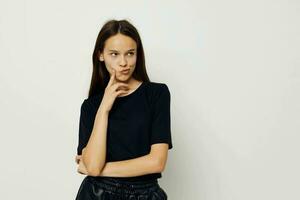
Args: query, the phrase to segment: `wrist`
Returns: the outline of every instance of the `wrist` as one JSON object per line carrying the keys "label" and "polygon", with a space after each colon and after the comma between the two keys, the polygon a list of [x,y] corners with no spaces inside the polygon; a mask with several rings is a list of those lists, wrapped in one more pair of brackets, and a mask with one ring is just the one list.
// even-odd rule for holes
{"label": "wrist", "polygon": [[109,110],[105,109],[101,104],[98,109],[98,111],[100,114],[107,115],[109,114]]}

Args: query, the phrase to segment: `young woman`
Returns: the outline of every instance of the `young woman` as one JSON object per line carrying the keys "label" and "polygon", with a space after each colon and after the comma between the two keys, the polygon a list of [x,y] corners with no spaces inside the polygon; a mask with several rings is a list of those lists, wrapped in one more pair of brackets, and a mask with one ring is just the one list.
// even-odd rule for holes
{"label": "young woman", "polygon": [[84,99],[80,109],[79,138],[76,160],[79,173],[87,175],[83,180],[77,193],[76,200],[143,199],[148,200],[167,199],[167,195],[157,182],[166,165],[168,150],[172,148],[172,143],[170,125],[170,93],[166,83],[151,82],[148,77],[145,66],[145,61],[142,43],[138,32],[134,26],[126,20],[110,20],[105,23],[98,35],[93,54],[93,71],[88,98]]}

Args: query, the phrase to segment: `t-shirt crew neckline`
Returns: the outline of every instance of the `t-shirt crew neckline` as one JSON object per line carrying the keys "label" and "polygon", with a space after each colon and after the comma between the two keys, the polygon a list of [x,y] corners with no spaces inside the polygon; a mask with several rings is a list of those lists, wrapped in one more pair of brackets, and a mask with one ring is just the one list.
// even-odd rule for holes
{"label": "t-shirt crew neckline", "polygon": [[140,91],[143,86],[145,82],[143,81],[134,91],[127,95],[123,96],[118,96],[117,99],[126,99],[130,97],[135,95],[135,94],[139,92],[139,89]]}

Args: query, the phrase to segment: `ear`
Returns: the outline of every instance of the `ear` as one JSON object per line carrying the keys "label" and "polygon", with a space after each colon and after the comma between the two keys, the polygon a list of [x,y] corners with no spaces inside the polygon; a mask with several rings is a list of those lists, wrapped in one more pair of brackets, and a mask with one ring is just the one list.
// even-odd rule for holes
{"label": "ear", "polygon": [[100,53],[98,53],[99,57],[98,55],[100,61],[104,61],[103,53],[98,52]]}

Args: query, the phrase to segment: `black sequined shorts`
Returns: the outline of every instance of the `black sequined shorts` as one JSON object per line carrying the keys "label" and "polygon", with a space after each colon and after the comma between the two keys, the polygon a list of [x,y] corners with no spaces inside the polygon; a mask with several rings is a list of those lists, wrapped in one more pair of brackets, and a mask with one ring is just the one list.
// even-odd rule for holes
{"label": "black sequined shorts", "polygon": [[136,182],[129,182],[121,180],[114,179],[113,177],[107,177],[103,178],[99,177],[87,176],[83,179],[76,196],[76,200],[167,200],[168,197],[166,193],[160,186],[157,179],[153,180]]}

